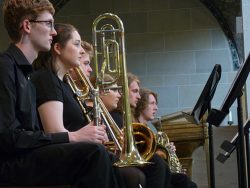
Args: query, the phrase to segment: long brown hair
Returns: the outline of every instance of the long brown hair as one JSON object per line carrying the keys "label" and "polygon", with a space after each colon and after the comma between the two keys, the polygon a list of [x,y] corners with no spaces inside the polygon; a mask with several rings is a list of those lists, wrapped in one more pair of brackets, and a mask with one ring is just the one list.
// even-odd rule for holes
{"label": "long brown hair", "polygon": [[53,37],[53,42],[52,40],[51,48],[49,52],[40,52],[37,59],[36,59],[32,65],[35,70],[39,69],[44,68],[51,70],[55,73],[57,72],[56,68],[54,64],[54,55],[53,57],[54,51],[54,46],[57,42],[58,43],[63,47],[65,46],[68,41],[72,38],[72,33],[77,30],[73,25],[69,24],[68,24],[59,23],[55,24],[55,29],[57,33],[57,35]]}
{"label": "long brown hair", "polygon": [[[132,82],[136,81],[140,87],[140,81],[138,77],[132,73],[130,72],[127,73],[128,84],[128,88]],[[123,99],[121,98],[124,96],[121,96],[121,97],[118,104],[117,111],[121,112],[123,111],[122,107],[122,103]],[[133,108],[131,108],[132,121],[134,122],[135,118],[134,117],[134,113],[135,109]]]}

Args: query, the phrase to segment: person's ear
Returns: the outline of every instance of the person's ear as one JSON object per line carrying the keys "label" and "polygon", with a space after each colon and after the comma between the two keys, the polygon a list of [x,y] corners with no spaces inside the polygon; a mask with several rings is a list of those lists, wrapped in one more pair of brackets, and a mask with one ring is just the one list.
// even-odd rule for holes
{"label": "person's ear", "polygon": [[60,44],[59,43],[55,43],[53,47],[54,52],[58,55],[61,55],[61,51],[62,49]]}
{"label": "person's ear", "polygon": [[29,20],[27,19],[25,19],[21,22],[20,29],[24,29],[22,30],[26,32],[26,33],[30,33],[31,31],[31,24]]}

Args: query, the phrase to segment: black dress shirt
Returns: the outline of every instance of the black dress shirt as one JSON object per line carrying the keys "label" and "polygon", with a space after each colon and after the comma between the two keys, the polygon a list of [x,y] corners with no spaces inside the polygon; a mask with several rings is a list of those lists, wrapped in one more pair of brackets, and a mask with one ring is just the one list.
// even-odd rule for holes
{"label": "black dress shirt", "polygon": [[115,110],[111,112],[110,113],[110,114],[116,123],[119,128],[122,129],[123,127],[123,117],[122,112],[118,111],[119,110]]}
{"label": "black dress shirt", "polygon": [[29,75],[32,71],[32,67],[20,49],[13,44],[11,44],[7,51],[0,55],[0,159],[3,159],[17,153],[25,151],[45,145],[57,143],[65,143],[69,142],[68,133],[45,134],[41,129],[41,127],[38,122],[36,107],[36,97],[35,88],[29,80]]}

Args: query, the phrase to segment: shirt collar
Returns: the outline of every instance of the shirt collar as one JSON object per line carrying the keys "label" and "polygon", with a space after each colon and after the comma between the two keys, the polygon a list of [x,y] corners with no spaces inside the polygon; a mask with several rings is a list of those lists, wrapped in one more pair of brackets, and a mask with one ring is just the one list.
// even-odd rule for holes
{"label": "shirt collar", "polygon": [[32,66],[28,61],[26,57],[25,57],[23,53],[16,45],[12,43],[9,47],[7,51],[8,52],[13,56],[15,62],[20,69],[21,69],[25,76],[26,76],[33,71]]}
{"label": "shirt collar", "polygon": [[11,43],[7,51],[9,51],[11,53],[15,60],[15,63],[18,65],[28,65],[32,66],[31,65],[28,61],[26,57],[25,57],[23,53],[16,45],[12,43],[12,45]]}

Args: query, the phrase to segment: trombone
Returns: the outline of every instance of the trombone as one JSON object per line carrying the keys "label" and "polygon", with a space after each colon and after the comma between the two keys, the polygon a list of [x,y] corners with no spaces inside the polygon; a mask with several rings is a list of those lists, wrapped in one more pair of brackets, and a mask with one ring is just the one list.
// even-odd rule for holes
{"label": "trombone", "polygon": [[[70,86],[77,99],[84,114],[87,118],[89,123],[94,118],[95,124],[98,125],[100,117],[104,122],[112,139],[112,141],[104,143],[108,150],[115,153],[116,151],[120,152],[122,151],[123,137],[123,132],[118,126],[110,114],[106,107],[102,101],[99,97],[97,91],[93,86],[89,80],[84,74],[80,68],[74,68],[65,75],[66,80]],[[150,151],[154,150],[155,144],[155,139],[151,139],[153,135],[149,128],[143,124],[133,123],[133,133],[135,137],[136,141],[136,145],[137,145],[141,156],[147,161],[151,158],[153,153]],[[93,103],[93,96],[94,94],[94,99],[98,105],[96,105],[97,109],[95,109],[93,113],[94,117],[92,117],[89,113],[87,109],[86,111],[87,106],[85,103],[86,100],[91,100]]]}
{"label": "trombone", "polygon": [[[124,133],[123,135],[124,137],[120,156],[119,161],[114,164],[117,167],[136,166],[140,166],[150,164],[148,161],[141,156],[137,148],[133,134],[132,120],[131,113],[130,105],[128,101],[128,87],[127,72],[125,56],[124,30],[123,23],[120,18],[116,15],[109,13],[104,13],[96,18],[93,23],[92,28],[92,32],[94,52],[95,71],[96,77],[97,87],[104,87],[108,85],[111,85],[121,79],[123,90],[122,105],[123,103],[123,119],[124,127],[123,129]],[[104,74],[107,73],[111,75],[115,78],[115,82],[104,82]],[[147,153],[152,156],[155,150],[155,147],[149,147]],[[116,24],[117,28],[106,22],[108,21]],[[105,25],[98,27],[102,21]],[[99,74],[99,65],[101,69]],[[144,131],[148,133],[149,130]],[[101,58],[101,64],[99,62]]]}

